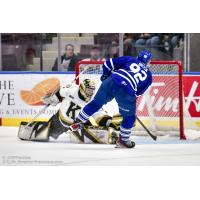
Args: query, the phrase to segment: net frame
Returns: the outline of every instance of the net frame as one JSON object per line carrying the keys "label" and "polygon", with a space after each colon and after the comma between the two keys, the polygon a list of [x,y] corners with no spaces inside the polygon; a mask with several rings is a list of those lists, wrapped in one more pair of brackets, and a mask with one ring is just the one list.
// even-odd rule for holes
{"label": "net frame", "polygon": [[[179,106],[179,121],[180,135],[180,139],[186,139],[184,132],[184,120],[183,103],[183,96],[184,98],[183,91],[183,74],[182,76],[183,70],[182,63],[179,61],[169,61],[153,60],[155,61],[151,61],[150,65],[176,65],[178,68],[178,81],[179,87],[178,85],[179,91],[178,90]],[[80,85],[79,84],[80,80],[79,78],[79,75],[81,71],[80,70],[80,66],[83,65],[101,65],[105,62],[103,61],[80,61],[76,63],[75,70],[76,84]]]}

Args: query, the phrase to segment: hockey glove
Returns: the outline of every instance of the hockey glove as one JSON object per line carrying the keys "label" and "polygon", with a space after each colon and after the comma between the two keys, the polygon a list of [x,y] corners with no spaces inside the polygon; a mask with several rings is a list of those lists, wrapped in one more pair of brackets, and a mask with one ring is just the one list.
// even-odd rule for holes
{"label": "hockey glove", "polygon": [[44,104],[48,105],[55,106],[59,103],[60,103],[60,102],[57,96],[56,95],[56,94],[52,95],[46,95],[43,99]]}

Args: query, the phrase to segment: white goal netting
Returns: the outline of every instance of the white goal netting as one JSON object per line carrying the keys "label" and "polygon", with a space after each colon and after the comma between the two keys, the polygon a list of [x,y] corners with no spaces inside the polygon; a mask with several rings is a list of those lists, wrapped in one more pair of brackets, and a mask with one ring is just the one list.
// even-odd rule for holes
{"label": "white goal netting", "polygon": [[[184,121],[183,96],[182,71],[182,66],[180,62],[174,61],[152,61],[150,67],[150,69],[153,74],[153,82],[150,88],[142,96],[137,99],[137,115],[154,135],[167,135],[180,136],[181,140],[185,138],[184,131]],[[92,79],[96,84],[98,89],[100,82],[100,77],[102,73],[102,66],[103,62],[92,62],[82,61],[77,64],[76,68],[77,84],[86,78]],[[116,102],[113,100],[107,107],[111,115],[118,113],[118,108]],[[142,135],[146,134],[144,130],[138,122],[133,129],[134,134]],[[187,129],[190,128],[195,129],[196,127],[194,123],[191,126],[191,121],[186,116],[187,120]]]}

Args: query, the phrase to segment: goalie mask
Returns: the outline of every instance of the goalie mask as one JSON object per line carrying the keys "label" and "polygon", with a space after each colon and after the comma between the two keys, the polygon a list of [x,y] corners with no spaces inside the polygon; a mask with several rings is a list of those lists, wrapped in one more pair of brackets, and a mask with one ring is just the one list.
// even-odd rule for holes
{"label": "goalie mask", "polygon": [[79,87],[79,91],[81,95],[84,99],[86,102],[90,101],[90,100],[93,95],[95,91],[95,85],[94,81],[93,81],[89,79],[85,79],[80,85]]}

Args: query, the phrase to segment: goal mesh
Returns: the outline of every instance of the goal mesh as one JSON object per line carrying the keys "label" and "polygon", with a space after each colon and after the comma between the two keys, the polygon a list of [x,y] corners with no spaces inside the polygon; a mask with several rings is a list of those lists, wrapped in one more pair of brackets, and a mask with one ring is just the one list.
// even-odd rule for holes
{"label": "goal mesh", "polygon": [[[182,66],[180,62],[176,61],[152,61],[150,65],[150,69],[153,75],[153,82],[151,86],[142,96],[138,97],[137,102],[137,110],[136,114],[143,122],[154,134],[159,135],[167,135],[180,136],[181,139],[185,139],[184,135],[183,122],[183,99],[182,76]],[[87,78],[92,79],[96,84],[98,89],[100,82],[100,77],[102,73],[102,68],[103,62],[101,61],[94,62],[88,61],[79,61],[76,66],[76,83],[78,84],[82,81]],[[145,133],[142,127],[137,123],[133,130],[134,134],[143,135]],[[117,105],[113,102],[111,107],[116,113],[118,112]]]}

